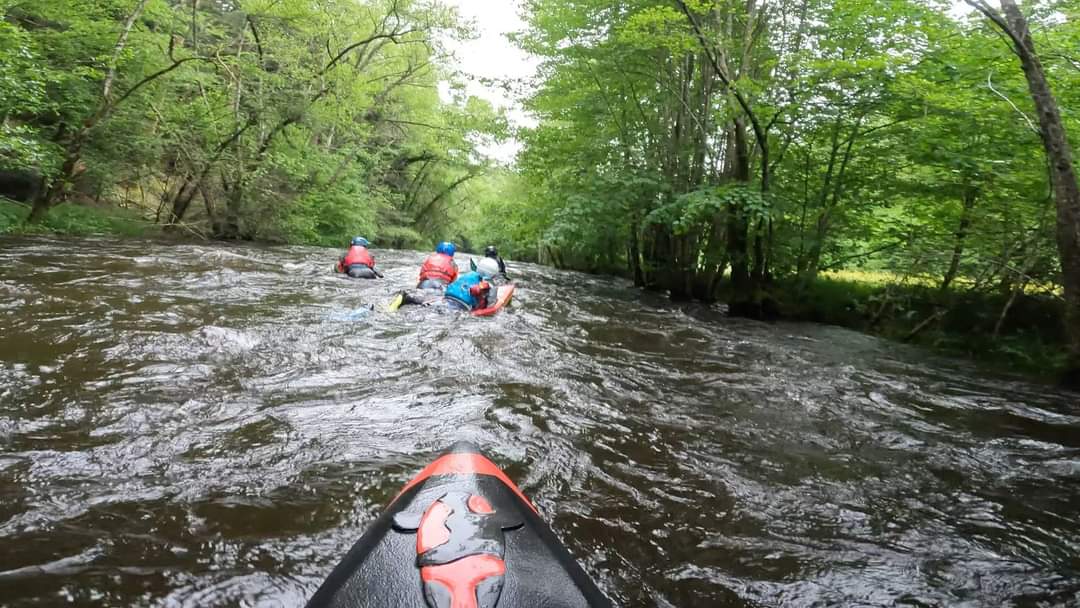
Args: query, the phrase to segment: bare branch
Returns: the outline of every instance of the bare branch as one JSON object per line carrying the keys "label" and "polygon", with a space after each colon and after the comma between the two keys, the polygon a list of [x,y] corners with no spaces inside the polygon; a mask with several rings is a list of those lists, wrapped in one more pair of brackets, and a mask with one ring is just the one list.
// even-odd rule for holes
{"label": "bare branch", "polygon": [[427,128],[435,130],[446,131],[451,131],[453,130],[446,127],[441,127],[425,123],[405,120],[391,119],[384,119],[380,122],[384,122],[390,124],[415,126]]}
{"label": "bare branch", "polygon": [[902,118],[869,128],[856,134],[855,137],[862,137],[871,133],[889,128],[893,126],[914,120],[918,120],[923,118],[923,116],[909,116],[911,117]]}
{"label": "bare branch", "polygon": [[433,64],[430,62],[425,62],[419,65],[410,64],[409,68],[405,71],[399,74],[392,74],[368,81],[368,83],[372,83],[395,76],[399,77],[383,89],[373,100],[373,107],[377,107],[382,105],[398,87],[408,84],[408,82],[412,77]]}
{"label": "bare branch", "polygon": [[865,258],[884,251],[892,250],[907,244],[907,240],[900,240],[868,251],[840,258],[827,265],[823,266],[820,270],[823,272],[840,268],[846,263],[856,259]]}
{"label": "bare branch", "polygon": [[397,44],[399,38],[416,31],[414,28],[401,31],[395,31],[383,34],[377,34],[365,39],[349,45],[340,52],[320,71],[319,75],[324,75],[332,69],[347,55],[358,48],[363,47],[375,41],[387,39]]}
{"label": "bare branch", "polygon": [[114,49],[113,55],[111,59],[106,77],[103,84],[103,96],[107,105],[111,96],[113,84],[115,80],[120,56],[123,52],[126,46],[127,40],[136,21],[144,10],[148,0],[140,0],[126,21]]}
{"label": "bare branch", "polygon": [[1004,94],[999,91],[994,87],[991,79],[993,73],[992,71],[987,74],[987,86],[992,92],[1005,101],[1012,107],[1014,111],[1022,117],[1031,131],[1037,134],[1042,133],[1034,123],[1029,116],[1025,113],[1013,102]]}
{"label": "bare branch", "polygon": [[144,78],[129,89],[118,99],[115,102],[107,104],[104,108],[103,117],[109,113],[143,86],[171,72],[186,63],[193,61],[210,61],[208,57],[196,56],[179,59],[169,66],[158,71]]}
{"label": "bare branch", "polygon": [[1071,67],[1076,70],[1080,71],[1080,60],[1078,60],[1062,53],[1048,53],[1044,55],[1047,57],[1055,57],[1061,59]]}
{"label": "bare branch", "polygon": [[248,15],[246,19],[248,25],[253,35],[255,41],[258,54],[260,59],[261,64],[264,58],[264,54],[261,42],[261,38],[255,24],[253,16]]}
{"label": "bare branch", "polygon": [[481,175],[483,171],[478,171],[474,172],[470,170],[467,174],[453,182],[424,206],[415,217],[418,220],[423,217],[443,199],[463,184]]}
{"label": "bare branch", "polygon": [[198,53],[198,40],[197,17],[197,13],[199,2],[199,0],[191,0],[192,7],[191,10],[191,28],[192,48]]}

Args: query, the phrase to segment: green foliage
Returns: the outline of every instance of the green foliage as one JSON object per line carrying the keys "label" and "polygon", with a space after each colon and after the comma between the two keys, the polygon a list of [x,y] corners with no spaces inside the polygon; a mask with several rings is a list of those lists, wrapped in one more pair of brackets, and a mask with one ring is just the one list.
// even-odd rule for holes
{"label": "green foliage", "polygon": [[147,235],[157,231],[156,227],[144,220],[132,211],[121,209],[104,209],[68,204],[64,204],[55,208],[41,225],[31,226],[24,223],[29,210],[26,206],[0,199],[0,234],[19,233],[51,233],[80,236],[101,235],[109,235],[135,237]]}
{"label": "green foliage", "polygon": [[338,188],[329,191],[309,192],[286,206],[279,228],[282,240],[290,242],[316,244],[326,246],[340,246],[358,234],[374,235],[380,233],[381,239],[388,237],[378,229],[374,211],[380,206],[369,200],[362,200],[370,193],[347,188]]}
{"label": "green foliage", "polygon": [[[770,308],[786,308],[792,316],[816,317],[784,302],[821,299],[820,310],[848,311],[841,322],[858,326],[886,293],[918,292],[918,297],[898,297],[881,311],[882,320],[945,341],[966,332],[991,333],[1003,314],[1002,332],[990,341],[1003,344],[1029,330],[1009,324],[1020,313],[1008,303],[1055,296],[1061,281],[1054,236],[1055,221],[1043,154],[1026,83],[1007,44],[978,17],[954,18],[951,3],[940,1],[817,0],[767,3],[646,0],[531,0],[525,13],[528,29],[516,38],[522,47],[540,57],[539,85],[525,103],[539,123],[523,133],[519,169],[526,218],[502,234],[522,248],[549,250],[554,263],[590,270],[616,267],[647,288],[708,301],[726,296],[734,313],[764,316]],[[1080,103],[1080,76],[1072,52],[1080,38],[1080,21],[1061,17],[1069,3],[1031,3],[1046,67],[1073,137],[1080,129],[1070,108]],[[874,289],[819,278],[828,271],[857,269],[888,278]],[[960,328],[956,322],[974,309],[982,325]],[[1042,329],[1037,341],[1052,345],[1058,337]]]}
{"label": "green foliage", "polygon": [[135,214],[118,209],[103,210],[77,205],[66,204],[56,207],[42,226],[51,231],[64,234],[81,235],[109,234],[127,236],[141,236],[155,229]]}
{"label": "green foliage", "polygon": [[445,6],[423,0],[363,0],[356,2],[281,0],[238,3],[113,0],[42,0],[0,6],[0,168],[43,174],[50,188],[42,194],[43,209],[62,201],[125,201],[167,225],[224,238],[341,244],[342,238],[360,232],[399,243],[434,239],[460,229],[463,214],[450,211],[475,202],[463,188],[493,169],[479,150],[508,136],[506,118],[484,101],[455,93],[443,99],[438,92],[439,82],[450,82],[452,91],[464,90],[443,46],[446,40],[472,35]]}
{"label": "green foliage", "polygon": [[676,197],[669,203],[660,206],[650,212],[646,219],[648,224],[659,224],[671,230],[674,235],[683,236],[694,230],[710,227],[717,216],[733,212],[740,214],[753,223],[772,220],[772,206],[770,198],[759,191],[741,184],[727,184],[693,191]]}
{"label": "green foliage", "polygon": [[47,95],[47,87],[53,84],[47,71],[40,70],[32,39],[25,31],[7,22],[0,21],[0,169],[21,171],[30,168],[40,167],[45,171],[54,171],[59,151],[40,138],[38,132],[30,126],[20,123],[19,117],[50,111]]}
{"label": "green foliage", "polygon": [[29,210],[17,204],[0,197],[0,235],[11,233],[16,231],[22,224]]}

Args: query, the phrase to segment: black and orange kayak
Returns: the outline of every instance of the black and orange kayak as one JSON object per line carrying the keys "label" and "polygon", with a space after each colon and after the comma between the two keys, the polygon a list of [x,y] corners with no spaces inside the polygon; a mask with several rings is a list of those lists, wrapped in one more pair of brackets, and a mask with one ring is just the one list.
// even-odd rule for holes
{"label": "black and orange kayak", "polygon": [[473,445],[459,442],[419,473],[389,505],[383,514],[373,523],[309,601],[308,608],[584,608],[613,606],[555,536],[517,486]]}

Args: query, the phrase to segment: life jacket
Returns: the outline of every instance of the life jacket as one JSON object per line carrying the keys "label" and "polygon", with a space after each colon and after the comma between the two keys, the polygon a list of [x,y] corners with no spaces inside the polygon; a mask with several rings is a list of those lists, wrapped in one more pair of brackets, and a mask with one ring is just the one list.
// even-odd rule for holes
{"label": "life jacket", "polygon": [[474,310],[485,307],[486,303],[486,299],[481,295],[473,295],[473,288],[482,284],[487,285],[490,290],[490,284],[486,282],[482,276],[476,272],[468,272],[449,285],[444,294],[446,298],[454,300],[464,305],[470,310]]}
{"label": "life jacket", "polygon": [[366,247],[355,245],[350,247],[342,261],[341,266],[343,270],[347,270],[350,266],[357,265],[362,265],[371,268],[375,267],[375,260]]}
{"label": "life jacket", "polygon": [[420,270],[419,283],[428,280],[434,280],[449,284],[453,283],[458,277],[458,271],[457,266],[452,257],[442,254],[436,253],[429,256],[424,262]]}

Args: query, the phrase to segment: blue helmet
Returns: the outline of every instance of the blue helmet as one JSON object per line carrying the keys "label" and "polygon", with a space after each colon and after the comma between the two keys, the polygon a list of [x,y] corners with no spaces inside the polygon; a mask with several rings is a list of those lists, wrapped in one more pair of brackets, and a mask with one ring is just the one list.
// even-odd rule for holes
{"label": "blue helmet", "polygon": [[352,239],[351,244],[354,246],[369,247],[369,243],[367,239],[362,237],[358,236]]}
{"label": "blue helmet", "polygon": [[456,252],[456,246],[450,242],[445,241],[438,243],[435,249],[436,253],[444,254],[453,257]]}

